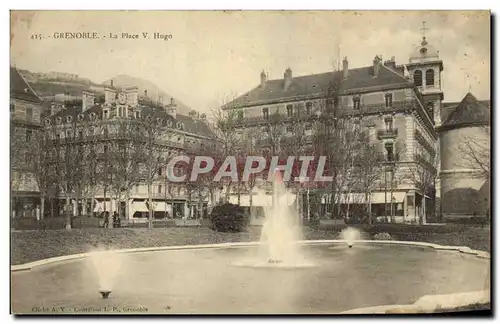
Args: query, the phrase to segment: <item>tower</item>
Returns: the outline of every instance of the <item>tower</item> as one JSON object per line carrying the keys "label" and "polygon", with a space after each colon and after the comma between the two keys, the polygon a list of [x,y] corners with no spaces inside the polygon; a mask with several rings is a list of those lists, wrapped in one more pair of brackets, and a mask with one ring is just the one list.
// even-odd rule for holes
{"label": "tower", "polygon": [[410,56],[407,68],[411,80],[423,95],[424,103],[425,107],[433,120],[435,127],[439,127],[442,123],[441,116],[441,103],[444,97],[442,89],[441,74],[443,70],[443,62],[439,58],[439,53],[434,46],[430,45],[427,40],[425,34],[427,29],[423,21],[422,34],[422,39],[421,44],[414,49]]}

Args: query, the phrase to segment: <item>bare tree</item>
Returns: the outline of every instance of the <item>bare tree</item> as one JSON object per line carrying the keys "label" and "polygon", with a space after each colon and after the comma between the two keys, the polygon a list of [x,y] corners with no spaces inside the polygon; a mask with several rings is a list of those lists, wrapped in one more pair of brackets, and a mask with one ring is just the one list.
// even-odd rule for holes
{"label": "bare tree", "polygon": [[16,208],[17,198],[18,192],[21,185],[24,165],[23,158],[24,154],[26,151],[26,142],[25,138],[26,134],[25,129],[11,125],[10,146],[10,159],[11,163],[10,174],[11,206],[14,210],[10,212],[17,212]]}
{"label": "bare tree", "polygon": [[477,169],[479,172],[479,176],[489,180],[490,176],[490,166],[491,162],[490,157],[490,126],[483,126],[478,128],[477,134],[466,136],[463,140],[459,148],[463,155],[462,155],[464,162],[464,167]]}
{"label": "bare tree", "polygon": [[155,181],[158,177],[159,170],[165,168],[168,163],[168,148],[164,141],[164,137],[166,133],[165,121],[160,117],[155,117],[154,113],[150,113],[134,120],[137,124],[137,133],[141,143],[140,147],[137,148],[137,156],[141,158],[138,161],[138,166],[142,182],[146,184],[148,193],[148,200],[149,221],[148,228],[152,230],[153,222],[153,195],[152,188]]}
{"label": "bare tree", "polygon": [[55,166],[57,162],[57,157],[53,145],[53,140],[50,133],[42,130],[40,130],[33,134],[31,138],[26,140],[29,154],[29,160],[31,164],[35,181],[36,181],[38,189],[40,193],[40,213],[42,219],[45,212],[45,206],[46,200],[49,194],[49,190],[56,184],[56,170]]}
{"label": "bare tree", "polygon": [[[138,164],[143,158],[142,142],[140,137],[139,124],[133,121],[124,119],[114,120],[109,126],[114,140],[109,149],[109,158],[111,166],[110,171],[113,175],[113,180],[111,184],[111,188],[119,206],[121,201],[125,199],[125,217],[128,218],[129,214],[128,202],[131,189],[141,183],[141,175]],[[118,212],[121,213],[120,207]]]}

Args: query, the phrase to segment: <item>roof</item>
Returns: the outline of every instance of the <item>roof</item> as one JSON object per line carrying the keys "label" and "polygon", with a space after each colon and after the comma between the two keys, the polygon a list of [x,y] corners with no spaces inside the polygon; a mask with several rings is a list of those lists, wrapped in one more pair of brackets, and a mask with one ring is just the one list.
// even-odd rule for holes
{"label": "roof", "polygon": [[396,71],[380,63],[379,75],[374,78],[373,71],[373,66],[359,68],[349,69],[347,78],[342,79],[342,71],[338,71],[302,76],[294,77],[289,87],[285,91],[284,84],[284,79],[268,80],[264,87],[260,85],[229,103],[224,107],[235,106],[245,106],[284,101],[290,101],[295,100],[299,97],[319,95],[323,95],[328,92],[334,80],[342,80],[340,88],[341,93],[383,90],[394,88],[413,87],[413,84],[400,73],[401,68],[397,66]]}
{"label": "roof", "polygon": [[444,128],[452,128],[465,127],[477,124],[490,124],[490,105],[489,101],[478,101],[472,93],[468,92],[460,103],[453,108],[452,103],[443,105],[448,112],[447,117],[441,126]]}
{"label": "roof", "polygon": [[10,67],[10,96],[14,98],[19,99],[31,101],[41,103],[41,100],[36,94],[25,79],[23,78],[15,67]]}
{"label": "roof", "polygon": [[439,53],[435,47],[429,44],[428,43],[425,37],[423,37],[421,44],[421,45],[416,47],[410,55],[410,63],[412,63],[416,60],[420,61],[421,60],[432,60],[439,59]]}
{"label": "roof", "polygon": [[[188,116],[177,113],[175,119],[171,114],[166,113],[164,109],[142,105],[140,105],[142,117],[151,115],[155,118],[162,118],[165,120],[175,120],[184,124],[184,131],[191,134],[208,137],[214,137],[214,135],[207,124],[200,120],[196,120]],[[82,121],[89,121],[91,113],[94,113],[98,119],[103,119],[103,105],[95,105],[81,114],[81,105],[77,104],[78,105],[67,105],[66,108],[61,110],[53,115],[49,116],[49,117],[53,123],[57,117],[66,118],[70,115],[75,122],[80,114],[84,117]],[[50,107],[49,109],[48,108],[50,114]]]}

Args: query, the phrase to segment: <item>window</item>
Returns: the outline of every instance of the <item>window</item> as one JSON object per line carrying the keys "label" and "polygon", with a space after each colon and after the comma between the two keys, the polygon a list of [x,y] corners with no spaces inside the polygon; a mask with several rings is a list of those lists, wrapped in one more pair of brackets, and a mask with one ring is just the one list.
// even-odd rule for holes
{"label": "window", "polygon": [[94,135],[94,127],[90,127],[88,133],[89,131],[89,134],[90,136]]}
{"label": "window", "polygon": [[354,96],[353,99],[353,108],[357,110],[358,109],[360,108],[360,96]]}
{"label": "window", "polygon": [[292,117],[293,115],[293,106],[290,104],[286,106],[287,112],[287,117]]}
{"label": "window", "polygon": [[26,107],[26,121],[31,122],[33,118],[33,108],[31,107]]}
{"label": "window", "polygon": [[16,104],[12,103],[10,105],[10,111],[13,113],[15,110],[15,105]]}
{"label": "window", "polygon": [[426,72],[425,76],[426,80],[426,86],[433,86],[434,84],[434,70],[432,69],[427,69]]}
{"label": "window", "polygon": [[60,134],[56,134],[55,137],[56,141],[59,141],[61,137]]}
{"label": "window", "polygon": [[110,112],[108,110],[104,110],[104,116],[107,120],[108,116],[108,112]]}
{"label": "window", "polygon": [[[140,118],[140,112],[139,111],[135,111],[135,118]],[[168,126],[171,126],[171,122],[170,125]]]}
{"label": "window", "polygon": [[81,139],[83,138],[83,132],[84,131],[80,130],[78,132],[78,138]]}
{"label": "window", "polygon": [[162,176],[162,170],[161,166],[158,170],[158,175],[161,176]]}
{"label": "window", "polygon": [[66,118],[67,122],[67,123],[71,123],[72,121],[72,116],[67,116],[67,120]]}
{"label": "window", "polygon": [[72,136],[72,131],[73,130],[69,129],[67,130],[66,131],[66,137],[69,138]]}
{"label": "window", "polygon": [[108,145],[104,145],[103,147],[104,151],[104,153],[108,153]]}
{"label": "window", "polygon": [[387,117],[389,118],[385,118],[385,125],[386,131],[390,131],[389,132],[393,130],[393,121],[392,117]]}
{"label": "window", "polygon": [[385,106],[388,107],[392,107],[392,102],[393,98],[392,93],[389,93],[385,95]]}
{"label": "window", "polygon": [[289,133],[293,133],[293,126],[290,125],[286,127],[286,131]]}
{"label": "window", "polygon": [[158,185],[158,193],[161,194],[162,192],[162,185]]}
{"label": "window", "polygon": [[387,161],[394,161],[394,147],[393,143],[386,143],[385,146],[386,153],[386,157]]}
{"label": "window", "polygon": [[267,108],[263,108],[262,110],[264,119],[268,119],[269,117],[269,109]]}
{"label": "window", "polygon": [[311,130],[312,128],[312,124],[308,123],[305,125],[305,129],[307,130]]}
{"label": "window", "polygon": [[26,142],[30,142],[32,138],[32,130],[28,129],[26,131]]}
{"label": "window", "polygon": [[427,105],[428,112],[429,112],[432,117],[433,115],[433,104],[432,102],[428,102]]}
{"label": "window", "polygon": [[306,115],[308,115],[308,116],[312,114],[312,102],[307,102],[306,105]]}
{"label": "window", "polygon": [[414,73],[414,82],[415,86],[422,86],[422,71],[420,70],[416,70]]}

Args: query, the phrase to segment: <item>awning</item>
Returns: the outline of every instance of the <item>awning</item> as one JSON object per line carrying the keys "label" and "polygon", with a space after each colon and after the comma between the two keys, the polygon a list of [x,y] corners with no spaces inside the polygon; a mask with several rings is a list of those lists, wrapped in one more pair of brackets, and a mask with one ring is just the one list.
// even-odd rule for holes
{"label": "awning", "polygon": [[[366,195],[363,193],[343,193],[339,194],[338,201],[341,204],[357,204],[366,203]],[[386,202],[386,192],[377,192],[371,194],[370,202],[373,204],[382,204]],[[404,202],[406,196],[406,192],[393,192],[392,194],[393,202],[400,203]],[[322,198],[322,202],[323,204],[327,203],[329,197],[331,197],[331,194],[325,194]],[[387,203],[391,203],[391,193],[387,191]]]}
{"label": "awning", "polygon": [[[372,198],[371,203],[374,204],[384,204],[386,201],[386,193],[384,192],[378,192],[372,194]],[[395,203],[403,203],[406,196],[406,192],[393,192],[392,195],[392,201]],[[391,202],[391,192],[387,192],[387,204]]]}
{"label": "awning", "polygon": [[[133,203],[131,207],[134,211],[135,212],[147,212],[149,211],[144,201],[138,201]],[[157,202],[153,201],[153,210],[156,211],[165,211],[165,202]],[[167,207],[167,211],[171,212],[171,207]]]}
{"label": "awning", "polygon": [[[253,195],[252,200],[252,207],[272,207],[272,195]],[[288,193],[290,194],[283,195],[280,199],[278,204],[281,205],[290,206],[294,204],[296,198],[295,194]],[[250,195],[240,195],[240,206],[246,207],[250,207]],[[238,204],[238,199],[237,195],[232,195],[228,201],[233,204]]]}

